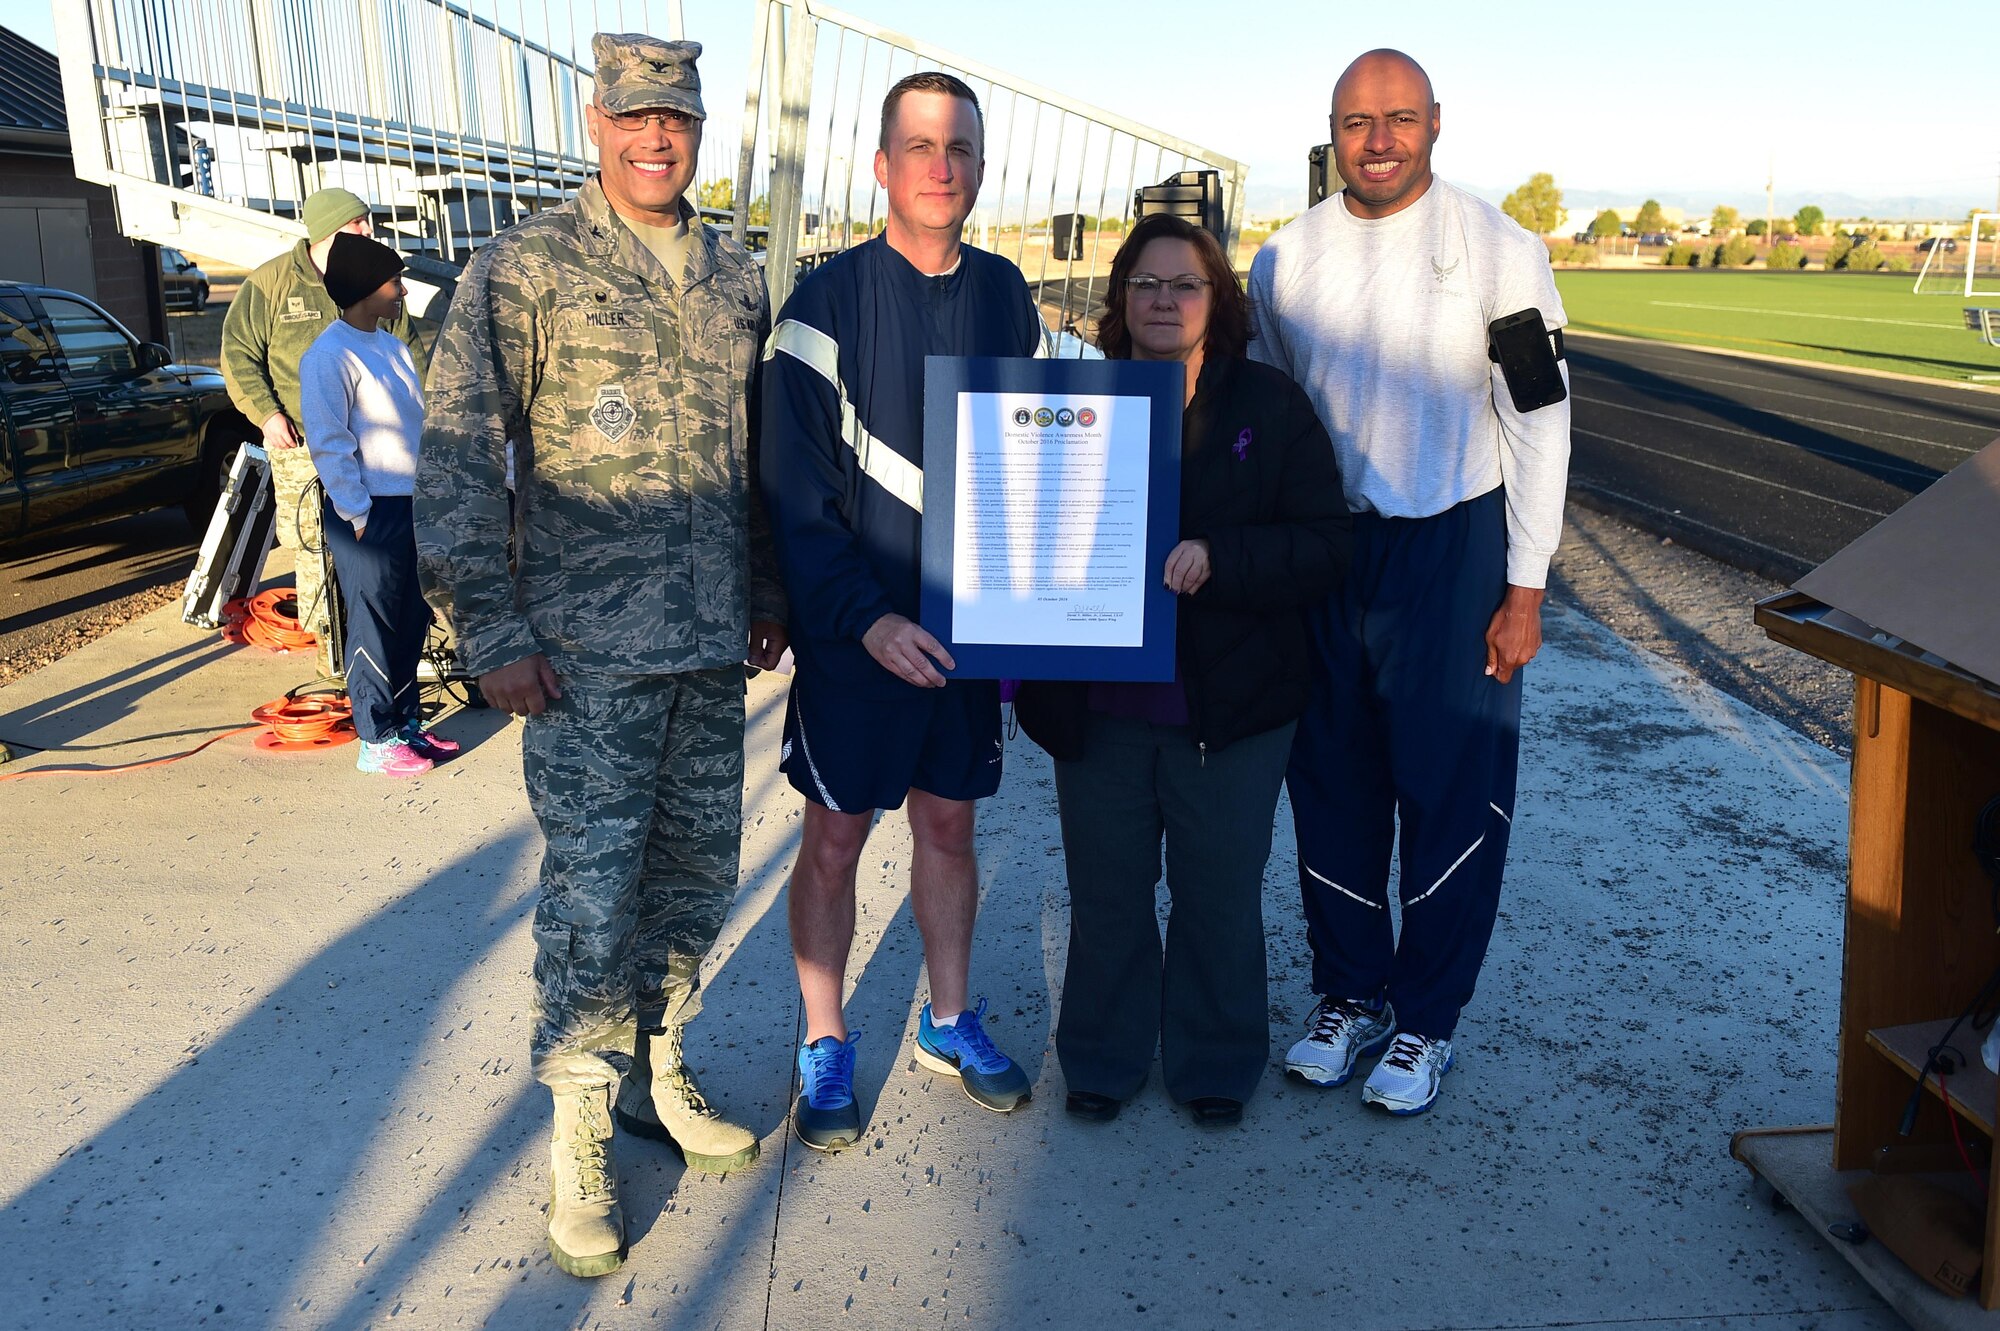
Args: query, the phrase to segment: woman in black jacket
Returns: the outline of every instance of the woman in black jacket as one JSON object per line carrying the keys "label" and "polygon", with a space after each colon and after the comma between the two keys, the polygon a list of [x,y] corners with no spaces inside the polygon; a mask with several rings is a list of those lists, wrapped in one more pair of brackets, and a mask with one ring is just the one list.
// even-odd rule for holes
{"label": "woman in black jacket", "polygon": [[[1262,883],[1294,726],[1306,703],[1311,671],[1302,609],[1329,596],[1347,567],[1351,526],[1330,442],[1305,395],[1279,370],[1244,359],[1249,322],[1243,289],[1211,234],[1180,219],[1157,214],[1139,221],[1113,261],[1098,340],[1107,357],[1181,361],[1186,368],[1180,543],[1168,556],[1162,576],[1178,597],[1176,678],[1171,684],[1025,683],[1015,700],[1019,723],[1054,759],[1073,922],[1056,1044],[1074,1116],[1106,1121],[1142,1087],[1158,1047],[1168,1093],[1207,1125],[1236,1123],[1269,1058]],[[1171,910],[1164,948],[1154,914],[1163,838]]]}

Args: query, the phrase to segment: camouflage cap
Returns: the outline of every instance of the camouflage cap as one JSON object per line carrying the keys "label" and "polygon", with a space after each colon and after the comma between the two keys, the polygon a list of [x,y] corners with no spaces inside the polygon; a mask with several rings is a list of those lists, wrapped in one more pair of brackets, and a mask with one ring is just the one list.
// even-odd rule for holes
{"label": "camouflage cap", "polygon": [[597,104],[608,112],[617,113],[656,108],[674,108],[705,120],[696,63],[703,46],[694,41],[666,41],[643,34],[615,34],[599,32],[592,39]]}

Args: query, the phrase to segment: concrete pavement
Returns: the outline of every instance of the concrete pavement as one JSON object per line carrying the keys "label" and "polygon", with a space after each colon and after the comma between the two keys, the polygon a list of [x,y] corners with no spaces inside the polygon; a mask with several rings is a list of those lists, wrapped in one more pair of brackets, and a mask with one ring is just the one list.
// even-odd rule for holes
{"label": "concrete pavement", "polygon": [[[547,1104],[526,1073],[529,929],[539,842],[521,796],[516,728],[489,712],[446,722],[470,750],[450,767],[407,785],[357,775],[351,747],[313,756],[268,756],[233,738],[177,765],[124,775],[50,777],[0,785],[0,990],[8,995],[0,1048],[14,1083],[0,1122],[0,1323],[21,1328],[754,1328],[1347,1326],[1393,1328],[1586,1326],[1883,1328],[1897,1324],[1875,1295],[1799,1221],[1756,1206],[1726,1146],[1736,1127],[1830,1118],[1845,835],[1844,762],[1576,615],[1558,614],[1529,684],[1522,783],[1503,918],[1439,1108],[1413,1121],[1363,1111],[1357,1088],[1310,1093],[1275,1074],[1311,1003],[1286,810],[1268,874],[1273,1070],[1239,1131],[1199,1131],[1152,1086],[1110,1126],[1067,1120],[1050,1037],[1068,927],[1048,763],[1023,737],[1009,741],[1004,791],[981,812],[983,909],[974,972],[998,1040],[1037,1076],[1034,1102],[1003,1119],[911,1062],[908,1037],[926,989],[905,893],[909,840],[900,814],[885,818],[864,860],[851,1007],[870,1131],[863,1147],[830,1160],[805,1151],[786,1132],[799,1018],[781,901],[801,805],[773,768],[783,695],[767,678],[754,685],[742,897],[716,956],[692,1051],[710,1094],[764,1134],[758,1167],[722,1182],[688,1174],[661,1148],[620,1140],[634,1257],[622,1273],[588,1284],[556,1272],[543,1245]],[[180,624],[170,607],[0,691],[0,738],[40,745],[138,743],[8,765],[120,761],[175,751],[310,675],[309,663],[233,649]]]}

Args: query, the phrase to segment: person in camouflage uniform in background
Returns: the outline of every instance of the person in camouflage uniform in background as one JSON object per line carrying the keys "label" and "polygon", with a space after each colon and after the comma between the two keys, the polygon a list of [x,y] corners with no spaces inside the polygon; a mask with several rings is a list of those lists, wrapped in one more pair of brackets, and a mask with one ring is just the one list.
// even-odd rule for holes
{"label": "person in camouflage uniform in background", "polygon": [[[754,379],[770,317],[765,283],[750,254],[701,220],[685,199],[702,133],[696,43],[596,34],[596,96],[586,115],[601,167],[576,198],[507,230],[480,250],[461,279],[431,371],[414,506],[426,595],[451,619],[461,657],[491,704],[526,717],[522,755],[529,800],[546,839],[535,922],[533,1073],[554,1092],[550,1248],[559,1266],[575,1275],[605,1275],[624,1260],[611,1125],[675,1143],[690,1166],[721,1174],[754,1161],[758,1139],[710,1110],[681,1060],[681,1030],[698,1010],[698,968],[721,928],[736,891],[741,824],[746,640],[752,665],[774,666],[785,647],[783,597],[756,484]],[[510,572],[506,445],[516,450],[516,567]]]}
{"label": "person in camouflage uniform in background", "polygon": [[[295,586],[300,621],[321,639],[320,669],[329,676],[340,671],[326,644],[331,607],[322,579],[320,504],[302,497],[317,475],[301,434],[300,362],[306,350],[341,314],[324,288],[323,273],[334,236],[344,231],[372,236],[367,203],[348,190],[330,187],[308,196],[300,208],[308,238],[255,269],[242,283],[225,316],[220,362],[231,402],[261,429],[275,494],[275,530],[280,543],[296,552]],[[436,326],[403,313],[386,327],[408,346],[420,379],[425,373]]]}

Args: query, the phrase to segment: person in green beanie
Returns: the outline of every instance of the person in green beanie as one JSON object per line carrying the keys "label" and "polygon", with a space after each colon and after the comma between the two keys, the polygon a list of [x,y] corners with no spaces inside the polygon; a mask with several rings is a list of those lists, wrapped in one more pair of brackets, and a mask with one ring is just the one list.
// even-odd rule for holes
{"label": "person in green beanie", "polygon": [[[334,237],[343,232],[372,235],[368,204],[349,190],[329,187],[308,195],[301,209],[308,237],[251,272],[231,302],[224,323],[220,363],[231,399],[244,416],[261,427],[275,490],[277,539],[297,554],[295,585],[302,625],[321,637],[320,670],[331,675],[338,668],[324,646],[331,616],[318,553],[322,542],[319,502],[303,498],[317,476],[300,434],[301,411],[299,363],[306,350],[341,314],[325,290],[323,275]],[[420,376],[426,372],[435,328],[403,312],[385,327],[407,345]]]}

